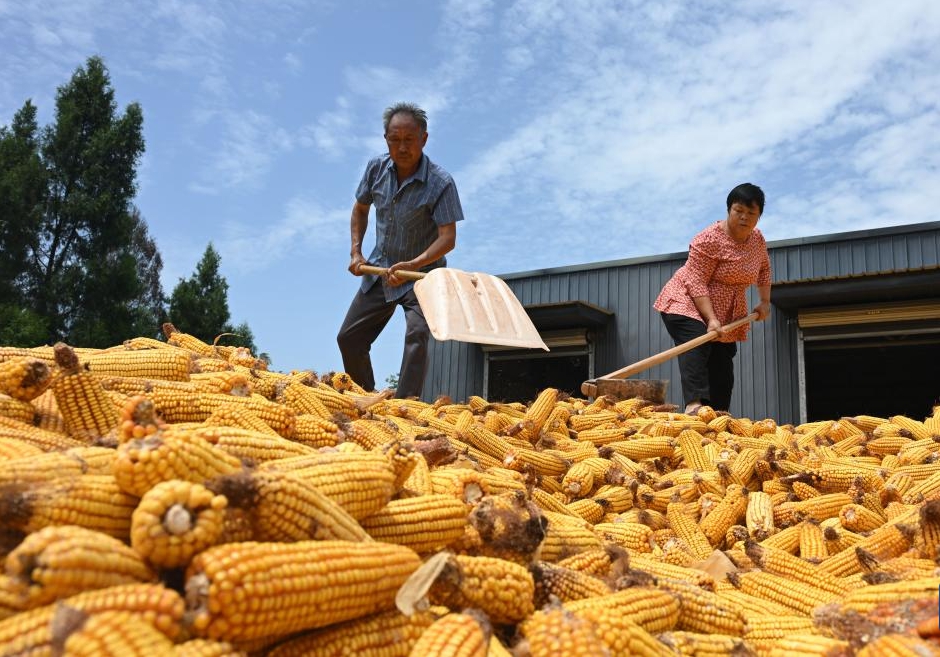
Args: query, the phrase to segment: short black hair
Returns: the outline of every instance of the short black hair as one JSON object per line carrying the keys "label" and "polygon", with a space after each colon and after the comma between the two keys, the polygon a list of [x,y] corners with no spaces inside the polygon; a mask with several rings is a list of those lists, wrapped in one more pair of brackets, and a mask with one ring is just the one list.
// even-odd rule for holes
{"label": "short black hair", "polygon": [[758,186],[748,182],[739,185],[732,189],[727,198],[727,209],[730,213],[731,206],[735,203],[740,203],[748,207],[757,205],[761,214],[764,212],[765,197],[764,192]]}
{"label": "short black hair", "polygon": [[417,125],[421,128],[422,132],[427,132],[427,115],[425,111],[416,104],[407,102],[398,102],[386,108],[383,113],[383,125],[385,134],[387,134],[390,122],[394,114],[403,113],[411,115]]}

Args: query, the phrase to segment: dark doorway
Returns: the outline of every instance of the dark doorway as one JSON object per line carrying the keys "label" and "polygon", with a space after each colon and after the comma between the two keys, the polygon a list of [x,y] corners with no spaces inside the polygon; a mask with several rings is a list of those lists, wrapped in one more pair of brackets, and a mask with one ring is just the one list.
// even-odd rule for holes
{"label": "dark doorway", "polygon": [[580,396],[580,385],[589,378],[589,356],[585,353],[554,353],[550,356],[536,357],[491,356],[488,365],[488,386],[487,396],[490,401],[517,402],[527,402],[533,400],[544,388],[553,387],[574,396]]}
{"label": "dark doorway", "polygon": [[887,418],[893,415],[904,415],[920,421],[931,414],[933,406],[940,403],[940,335],[936,334],[871,336],[860,338],[841,338],[804,342],[806,385],[807,419],[811,421],[837,419],[844,416],[869,415]]}

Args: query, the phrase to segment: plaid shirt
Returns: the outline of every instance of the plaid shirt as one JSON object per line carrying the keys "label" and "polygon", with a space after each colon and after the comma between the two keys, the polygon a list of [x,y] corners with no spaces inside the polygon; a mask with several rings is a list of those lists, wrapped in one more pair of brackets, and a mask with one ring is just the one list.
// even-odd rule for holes
{"label": "plaid shirt", "polygon": [[[376,223],[376,244],[368,258],[369,264],[385,267],[414,258],[427,249],[438,237],[438,226],[454,223],[463,219],[462,209],[453,179],[444,169],[433,163],[424,154],[415,173],[398,186],[395,166],[388,154],[370,160],[356,191],[356,199],[360,204],[375,205]],[[413,288],[413,282],[409,281],[397,287],[384,286],[385,300],[393,301],[401,297]],[[381,277],[364,274],[360,290],[366,293]],[[425,267],[423,271],[447,265],[444,257]]]}

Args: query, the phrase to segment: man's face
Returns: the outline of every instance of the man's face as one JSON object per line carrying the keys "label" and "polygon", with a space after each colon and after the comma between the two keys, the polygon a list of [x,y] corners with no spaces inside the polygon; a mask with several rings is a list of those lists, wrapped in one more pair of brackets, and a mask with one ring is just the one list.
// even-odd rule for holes
{"label": "man's face", "polygon": [[391,158],[398,169],[410,170],[418,165],[428,134],[422,130],[412,117],[406,113],[397,113],[390,120],[388,130],[385,136]]}

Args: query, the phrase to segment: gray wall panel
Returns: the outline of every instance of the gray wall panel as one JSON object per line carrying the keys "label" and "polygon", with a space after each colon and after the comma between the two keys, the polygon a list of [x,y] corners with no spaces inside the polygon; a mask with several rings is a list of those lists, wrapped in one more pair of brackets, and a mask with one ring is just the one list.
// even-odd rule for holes
{"label": "gray wall panel", "polygon": [[[685,253],[509,274],[503,276],[523,305],[582,300],[613,311],[615,316],[607,331],[602,331],[595,346],[595,375],[605,374],[674,346],[651,305],[665,282],[684,261]],[[774,282],[834,278],[915,269],[940,267],[940,222],[787,240],[769,243]],[[749,341],[740,344],[735,366],[736,383],[731,413],[756,419],[770,417],[782,423],[799,421],[799,393],[797,361],[798,329],[795,318],[774,307],[770,321],[753,325]],[[431,365],[425,387],[425,399],[431,400],[443,392],[459,402],[474,394],[482,394],[483,374],[483,352],[478,345],[433,342],[431,350]],[[669,401],[681,404],[678,366],[675,359],[640,374],[637,378],[670,379]],[[748,292],[752,307],[756,300],[756,290]]]}

